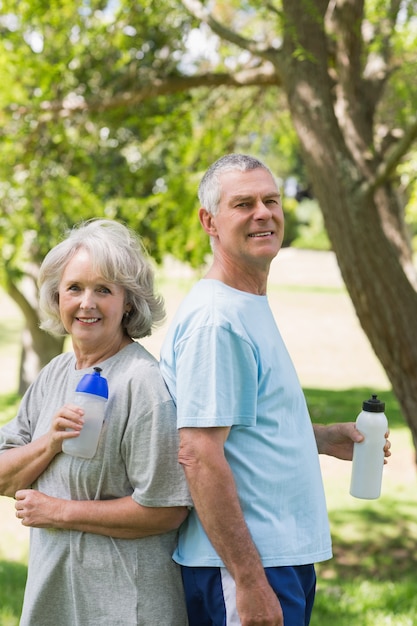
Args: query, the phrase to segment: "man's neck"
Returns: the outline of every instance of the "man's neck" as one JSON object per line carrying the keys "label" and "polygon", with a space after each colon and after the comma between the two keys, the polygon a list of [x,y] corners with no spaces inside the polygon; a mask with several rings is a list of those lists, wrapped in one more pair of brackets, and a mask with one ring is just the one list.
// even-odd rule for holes
{"label": "man's neck", "polygon": [[257,295],[266,295],[268,274],[268,271],[253,270],[249,272],[240,268],[233,267],[234,270],[215,260],[205,276],[206,278],[218,280],[231,287],[238,290]]}

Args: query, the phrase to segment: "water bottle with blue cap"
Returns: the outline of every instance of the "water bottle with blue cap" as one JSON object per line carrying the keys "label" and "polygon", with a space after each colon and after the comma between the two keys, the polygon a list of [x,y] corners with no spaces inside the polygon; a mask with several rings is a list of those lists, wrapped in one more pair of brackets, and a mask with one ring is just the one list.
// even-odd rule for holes
{"label": "water bottle with blue cap", "polygon": [[63,452],[70,455],[89,459],[93,458],[96,452],[104,420],[105,408],[108,397],[108,387],[107,380],[101,376],[101,368],[94,367],[94,373],[85,375],[77,385],[73,403],[84,409],[84,423],[78,437],[64,440],[62,447]]}

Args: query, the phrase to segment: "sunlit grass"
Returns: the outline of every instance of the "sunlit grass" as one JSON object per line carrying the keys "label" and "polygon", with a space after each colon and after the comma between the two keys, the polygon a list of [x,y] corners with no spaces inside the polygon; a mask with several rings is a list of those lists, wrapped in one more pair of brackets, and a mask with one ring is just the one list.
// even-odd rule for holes
{"label": "sunlit grass", "polygon": [[344,390],[309,389],[305,391],[313,421],[328,423],[353,420],[360,409],[362,401],[375,392],[386,404],[386,413],[389,419],[393,455],[384,469],[381,497],[377,500],[363,500],[352,498],[349,494],[351,463],[325,457],[321,459],[333,544],[334,559],[317,565],[318,585],[311,626],[415,626],[417,622],[417,557],[416,472],[413,464],[414,456],[410,432],[406,427],[396,400],[390,391],[361,388]]}
{"label": "sunlit grass", "polygon": [[0,560],[0,626],[14,626],[18,624],[19,620],[23,597],[23,592],[26,579],[27,570],[26,565],[18,562]]}
{"label": "sunlit grass", "polygon": [[321,581],[318,588],[311,626],[415,626],[417,611],[417,597],[415,593],[416,576],[404,577],[401,581],[381,581],[367,580],[362,577],[358,577],[353,579],[328,582]]}

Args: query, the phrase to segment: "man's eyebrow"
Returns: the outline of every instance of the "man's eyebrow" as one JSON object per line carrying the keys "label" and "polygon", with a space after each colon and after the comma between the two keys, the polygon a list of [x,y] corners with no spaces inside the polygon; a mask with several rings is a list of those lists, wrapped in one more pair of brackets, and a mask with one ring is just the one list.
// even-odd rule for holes
{"label": "man's eyebrow", "polygon": [[240,202],[249,200],[253,199],[254,196],[252,195],[234,195],[236,196],[232,196],[230,200],[232,202]]}
{"label": "man's eyebrow", "polygon": [[[241,202],[251,200],[256,196],[254,195],[235,195],[230,198],[230,203]],[[269,192],[262,196],[263,199],[280,198],[281,198],[281,194],[278,190],[273,192]]]}

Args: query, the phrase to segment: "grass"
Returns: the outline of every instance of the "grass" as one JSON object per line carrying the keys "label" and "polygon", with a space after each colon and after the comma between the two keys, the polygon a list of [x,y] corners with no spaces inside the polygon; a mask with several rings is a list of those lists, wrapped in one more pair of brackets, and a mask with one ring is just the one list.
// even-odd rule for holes
{"label": "grass", "polygon": [[[358,500],[349,496],[350,464],[335,459],[321,458],[333,543],[334,559],[317,565],[318,586],[311,626],[381,626],[385,625],[410,626],[417,624],[417,596],[415,592],[417,581],[417,518],[415,514],[415,473],[410,433],[404,422],[397,402],[390,391],[363,388],[344,390],[332,390],[310,389],[305,390],[313,420],[328,423],[345,420],[347,415],[351,416],[364,399],[369,398],[371,391],[376,392],[386,403],[386,412],[389,417],[393,455],[384,470],[382,494],[380,499],[374,501]],[[403,463],[395,463],[398,458]]]}
{"label": "grass", "polygon": [[410,433],[404,422],[397,402],[391,391],[366,388],[355,388],[346,390],[305,389],[306,395],[313,421],[328,423],[342,421],[358,412],[361,402],[375,392],[385,403],[391,431],[390,437],[393,447],[393,456],[384,470],[383,485],[381,498],[375,501],[357,500],[349,496],[350,464],[333,459],[322,458],[322,469],[326,492],[333,543],[334,559],[317,565],[318,583],[316,600],[311,626],[353,626],[380,626],[384,625],[411,626],[416,624],[417,598],[415,591],[417,580],[417,518],[415,514],[415,473]]}
{"label": "grass", "polygon": [[0,622],[1,626],[14,626],[18,624],[22,604],[24,585],[25,585],[27,569],[25,564],[13,561],[6,561],[0,560]]}
{"label": "grass", "polygon": [[[321,461],[333,541],[334,558],[317,566],[318,581],[316,601],[311,626],[417,626],[417,516],[415,512],[416,481],[413,450],[410,433],[404,422],[397,402],[368,352],[367,340],[356,334],[352,341],[348,333],[357,333],[355,316],[345,307],[350,305],[343,289],[309,287],[271,288],[271,300],[278,299],[282,310],[288,311],[288,319],[278,320],[299,371],[313,421],[328,423],[355,419],[363,401],[375,392],[386,404],[386,413],[390,424],[393,455],[385,468],[381,498],[374,501],[356,500],[349,495],[350,463],[321,456]],[[28,534],[14,518],[13,500],[0,497],[0,626],[17,626],[24,590],[28,549]],[[2,316],[0,335],[8,340],[7,350],[0,344],[0,364],[9,370],[17,371],[19,338],[15,312]],[[12,382],[0,388],[0,425],[10,419],[15,412],[18,402]],[[162,290],[167,298],[171,296],[175,308],[190,282],[181,278],[162,283]],[[300,330],[297,316],[301,300],[308,314],[310,325]],[[323,343],[333,337],[329,323],[343,329],[343,341],[335,334],[334,344]],[[149,340],[148,348],[157,354],[163,329],[156,334],[157,344]],[[334,364],[339,350],[340,377],[335,378]],[[321,353],[310,343],[319,337],[323,349]],[[309,360],[313,354],[315,367],[314,377],[310,375]],[[0,309],[7,312],[0,293]],[[362,367],[359,377],[354,377],[360,363]],[[343,311],[343,319],[338,318],[338,310]],[[295,324],[296,332],[291,337],[291,329]],[[330,310],[332,319],[325,319]],[[321,320],[326,326],[320,330]],[[358,378],[365,383],[359,385]],[[291,309],[293,301],[295,314]]]}

